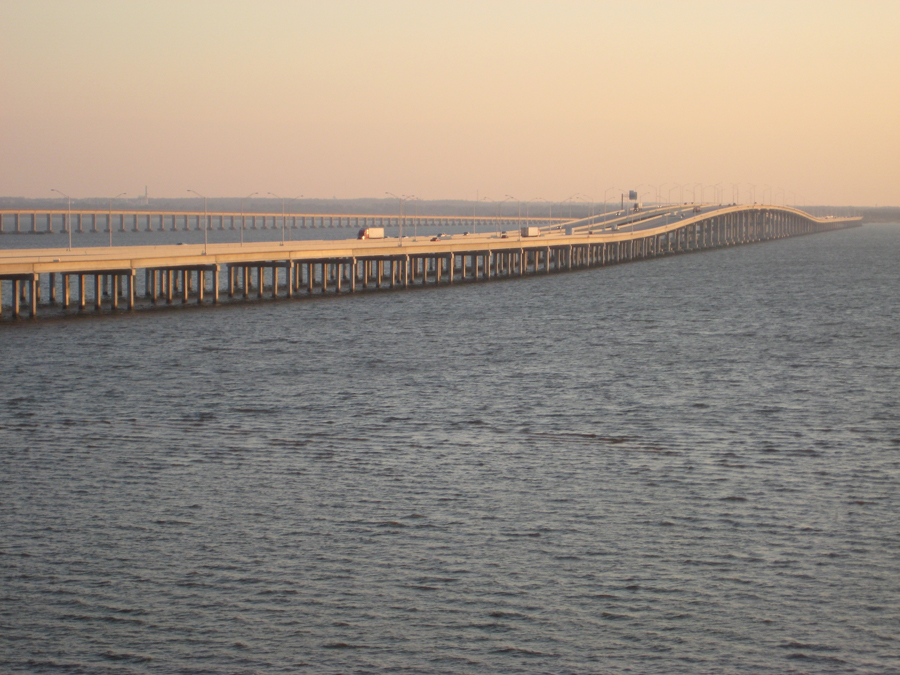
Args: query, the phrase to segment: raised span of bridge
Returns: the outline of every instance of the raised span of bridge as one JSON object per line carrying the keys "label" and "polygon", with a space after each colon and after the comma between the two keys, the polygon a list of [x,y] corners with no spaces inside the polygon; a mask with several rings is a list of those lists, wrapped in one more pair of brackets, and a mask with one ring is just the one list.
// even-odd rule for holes
{"label": "raised span of bridge", "polygon": [[416,286],[490,280],[581,269],[815,233],[859,225],[860,218],[818,218],[790,207],[756,206],[700,206],[689,209],[665,207],[614,218],[599,216],[567,223],[565,227],[524,228],[515,234],[456,235],[442,238],[361,240],[267,242],[263,243],[18,250],[0,251],[0,316],[16,319],[23,313],[35,318],[40,307],[58,315],[92,311],[101,312],[162,304],[215,303],[228,299],[295,297],[302,294],[351,293],[362,289],[405,288]]}

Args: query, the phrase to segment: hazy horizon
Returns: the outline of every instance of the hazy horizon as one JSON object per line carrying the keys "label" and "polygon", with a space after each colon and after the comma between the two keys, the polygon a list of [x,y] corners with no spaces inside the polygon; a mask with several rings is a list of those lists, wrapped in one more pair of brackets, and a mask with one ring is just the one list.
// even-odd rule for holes
{"label": "hazy horizon", "polygon": [[8,30],[0,44],[3,141],[0,196],[50,199],[54,187],[76,199],[148,192],[151,198],[184,198],[190,189],[212,197],[238,197],[254,192],[315,199],[381,198],[388,192],[416,195],[427,200],[564,200],[575,194],[596,202],[613,201],[618,190],[637,189],[646,201],[688,199],[719,186],[722,201],[751,201],[827,205],[900,205],[895,166],[900,152],[900,2],[516,2],[261,2],[0,1],[0,18]]}

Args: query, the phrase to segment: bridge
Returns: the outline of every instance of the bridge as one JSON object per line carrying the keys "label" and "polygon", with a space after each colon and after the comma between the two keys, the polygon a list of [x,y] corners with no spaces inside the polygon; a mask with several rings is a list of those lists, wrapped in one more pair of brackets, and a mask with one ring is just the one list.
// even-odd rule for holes
{"label": "bridge", "polygon": [[496,230],[514,226],[520,222],[535,226],[566,222],[566,218],[480,216],[462,217],[458,216],[400,215],[258,213],[183,211],[114,210],[110,209],[89,210],[45,209],[30,210],[0,209],[0,234],[39,234],[68,233],[71,220],[72,232],[78,234],[108,232],[131,232],[202,231],[205,220],[210,230],[231,231],[321,229],[379,227],[402,227],[406,228],[429,227],[451,228],[468,226],[474,231]]}
{"label": "bridge", "polygon": [[[861,217],[819,218],[789,206],[684,205],[659,207],[640,212],[602,214],[578,220],[535,222],[548,219],[504,219],[502,224],[522,227],[485,233],[416,238],[357,239],[184,245],[5,250],[0,252],[0,313],[3,318],[36,317],[39,312],[56,315],[133,310],[141,307],[228,302],[318,294],[342,294],[362,291],[495,280],[583,269],[829,231],[858,225]],[[353,216],[353,227],[373,226],[365,220],[373,216]],[[466,218],[454,218],[454,222],[466,224]]]}

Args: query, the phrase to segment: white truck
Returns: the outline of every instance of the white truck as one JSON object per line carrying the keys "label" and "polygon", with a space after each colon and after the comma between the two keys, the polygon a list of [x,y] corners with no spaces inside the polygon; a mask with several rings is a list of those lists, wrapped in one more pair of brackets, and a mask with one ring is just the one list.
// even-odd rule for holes
{"label": "white truck", "polygon": [[541,236],[541,232],[539,227],[530,226],[526,227],[521,227],[521,237],[536,237]]}
{"label": "white truck", "polygon": [[358,240],[371,239],[385,239],[384,228],[380,227],[369,227],[360,229],[357,236]]}

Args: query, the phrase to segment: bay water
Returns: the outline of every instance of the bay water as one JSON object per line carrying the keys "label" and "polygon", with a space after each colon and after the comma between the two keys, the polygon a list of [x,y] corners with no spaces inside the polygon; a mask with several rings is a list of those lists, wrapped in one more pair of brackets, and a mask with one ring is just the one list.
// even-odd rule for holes
{"label": "bay water", "polygon": [[900,226],[887,224],[578,272],[439,288],[63,319],[4,322],[0,328],[0,672],[13,673],[900,673]]}

